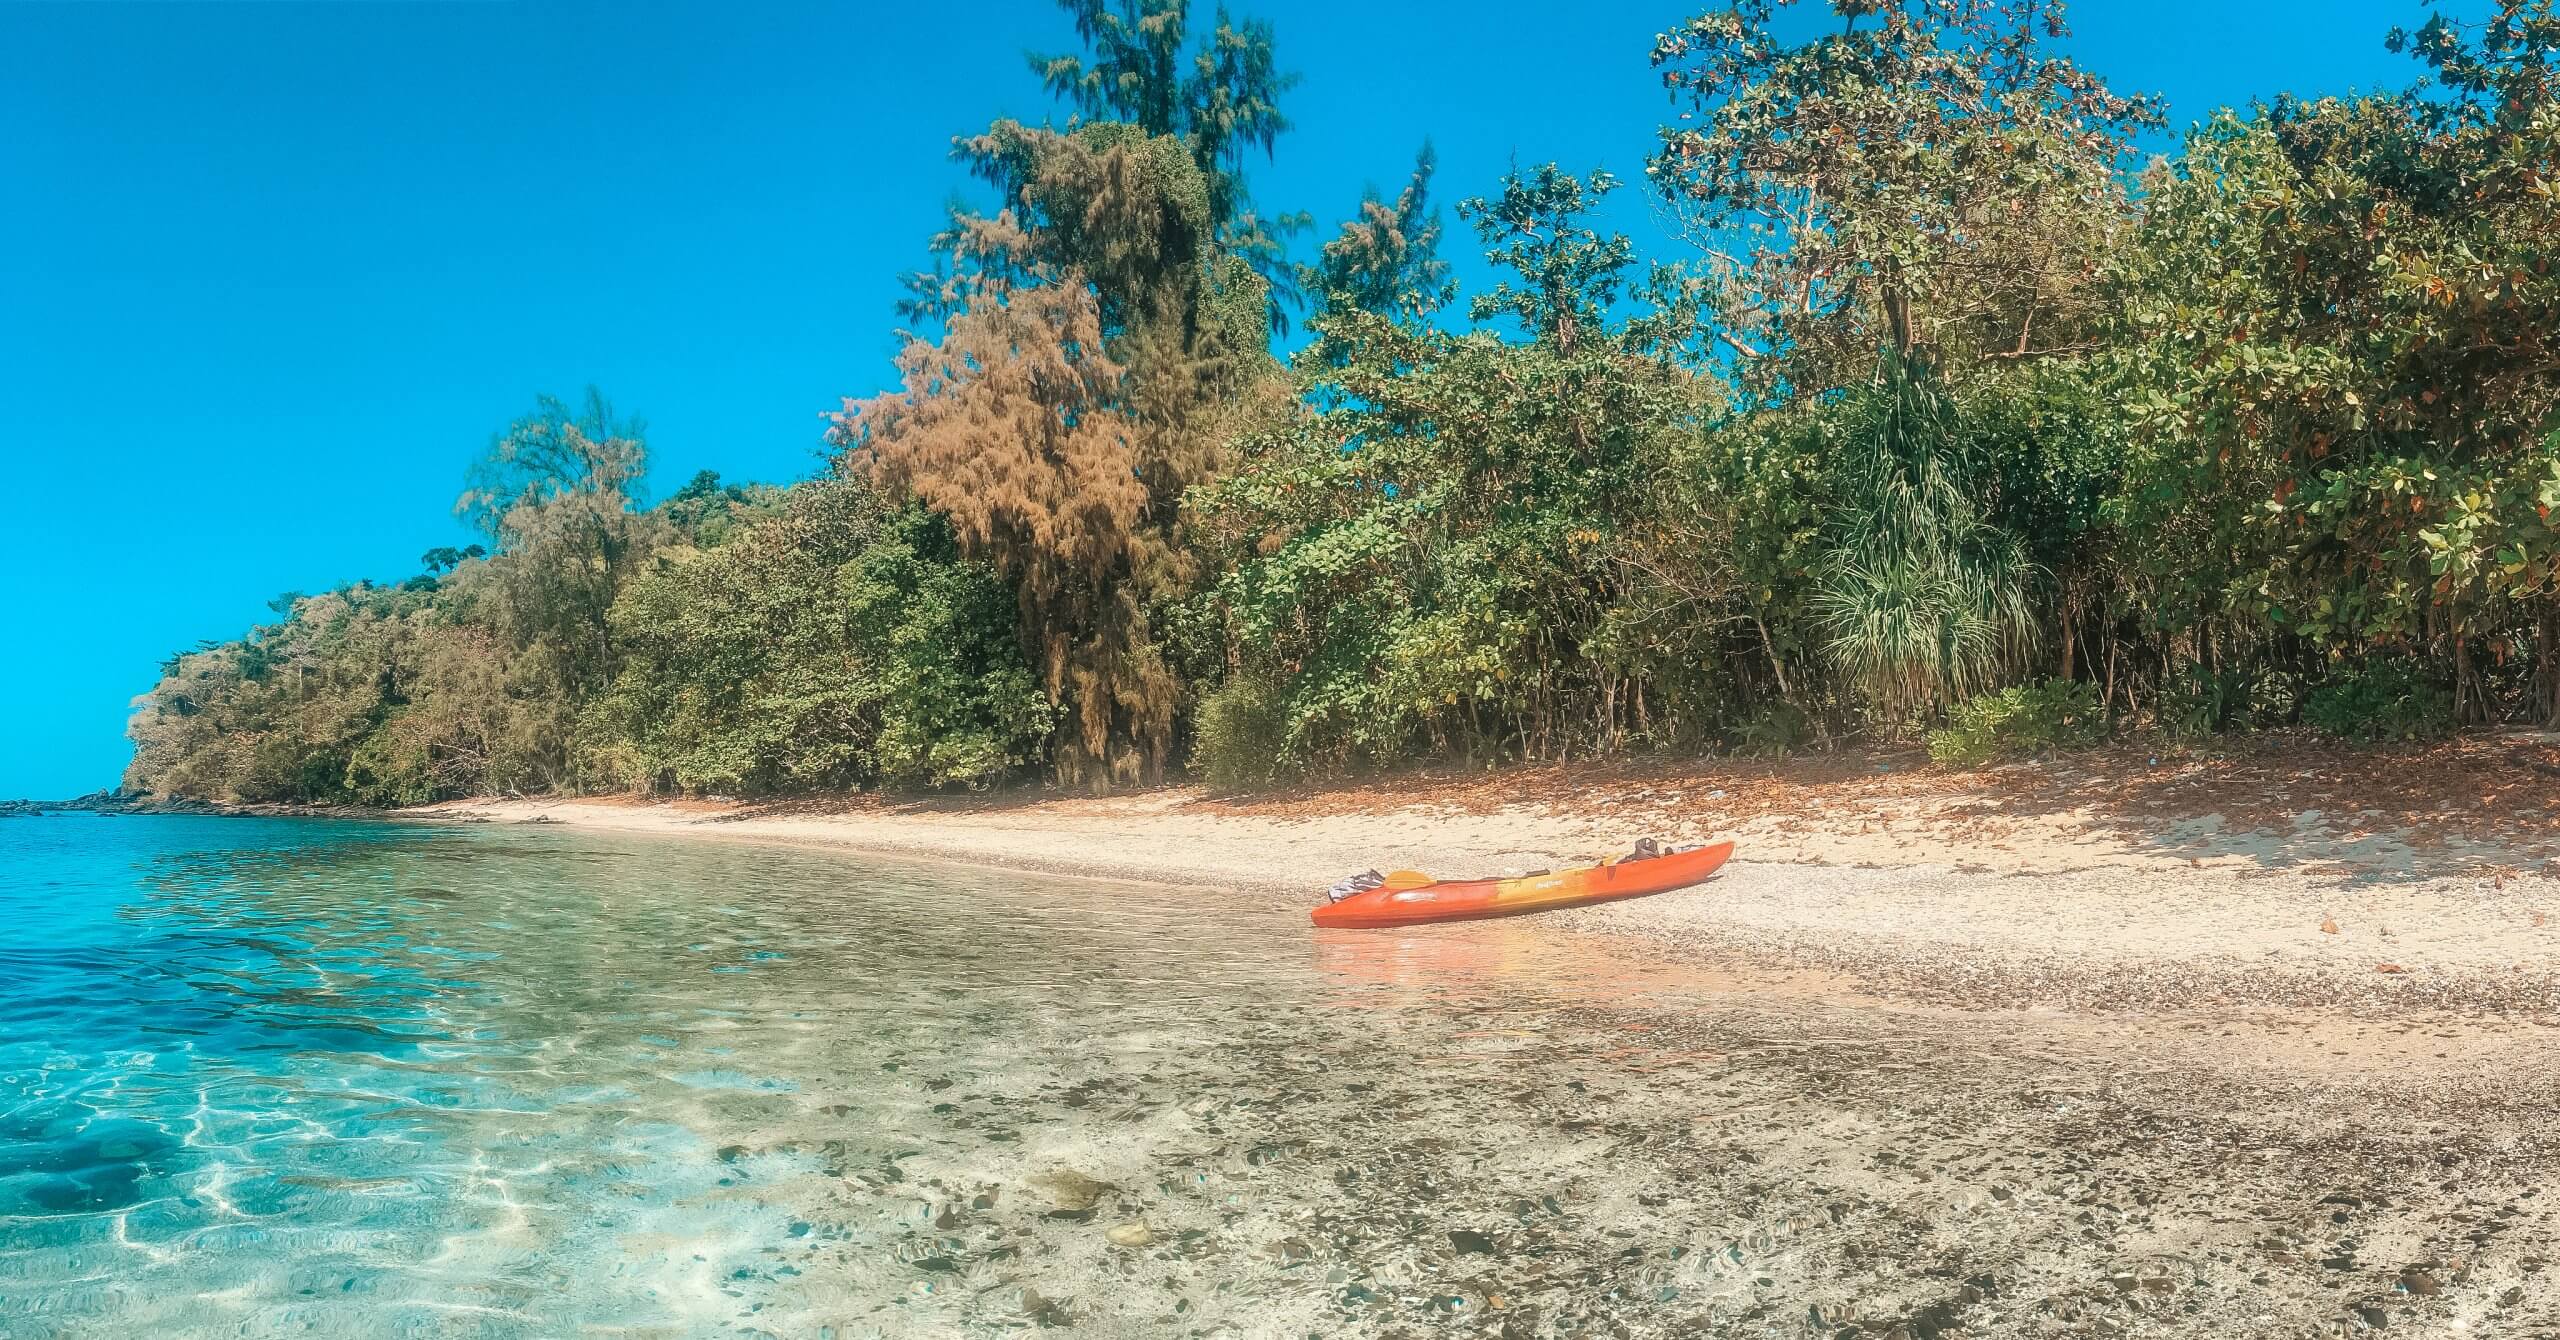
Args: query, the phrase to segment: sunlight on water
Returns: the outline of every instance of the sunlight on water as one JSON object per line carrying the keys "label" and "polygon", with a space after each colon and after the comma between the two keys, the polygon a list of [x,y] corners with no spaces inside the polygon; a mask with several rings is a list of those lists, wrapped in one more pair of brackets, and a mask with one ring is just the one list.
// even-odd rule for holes
{"label": "sunlight on water", "polygon": [[2470,1162],[2412,1099],[2342,1100],[2342,1073],[2188,1067],[2200,1034],[2148,1020],[1954,1012],[1851,995],[1822,978],[1721,974],[1547,917],[1391,932],[1315,931],[1293,901],[873,862],[826,851],[538,828],[266,820],[60,817],[0,820],[0,1337],[742,1337],[931,1340],[1056,1329],[1107,1337],[1516,1337],[2358,1334],[2388,1305],[2418,1323],[2557,1318],[2541,1254],[2553,1231],[2535,1162],[2492,1147]]}
{"label": "sunlight on water", "polygon": [[[1375,1312],[1446,1317],[1589,1284],[1615,1251],[1559,1163],[1603,1135],[1576,1119],[1621,1102],[1678,1049],[1624,1032],[1594,1042],[1575,1020],[1595,998],[1636,1008],[1696,980],[1588,957],[1571,936],[1514,923],[1439,935],[1313,933],[1299,909],[1227,896],[862,862],[830,853],[577,833],[301,821],[57,817],[6,821],[0,844],[0,1337],[155,1334],[916,1336],[1079,1321],[1148,1334],[1332,1333]],[[1506,1301],[1484,1278],[1495,1232],[1549,1244]]]}

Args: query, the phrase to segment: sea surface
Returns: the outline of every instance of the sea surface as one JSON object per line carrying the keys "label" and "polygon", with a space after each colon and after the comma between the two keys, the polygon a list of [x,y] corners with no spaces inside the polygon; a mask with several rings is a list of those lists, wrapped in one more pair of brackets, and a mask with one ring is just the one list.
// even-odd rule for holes
{"label": "sea surface", "polygon": [[1716,1061],[1643,1019],[1696,1009],[1705,986],[1673,966],[1620,962],[1553,926],[1499,922],[1447,933],[1315,932],[1299,906],[1232,894],[873,862],[822,850],[544,828],[236,818],[51,816],[0,820],[0,1336],[961,1336],[1063,1327],[1097,1335],[1328,1335],[1454,1323],[1506,1334],[1625,1334],[1756,1290],[1742,1254],[1651,1232],[1681,1177],[1660,1133],[1689,1129],[1662,1076]]}

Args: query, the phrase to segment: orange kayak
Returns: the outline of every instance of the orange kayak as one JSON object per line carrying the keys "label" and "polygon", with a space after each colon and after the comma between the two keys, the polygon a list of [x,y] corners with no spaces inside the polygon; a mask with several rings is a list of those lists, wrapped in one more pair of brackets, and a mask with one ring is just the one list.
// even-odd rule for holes
{"label": "orange kayak", "polygon": [[1687,887],[1705,881],[1730,857],[1734,845],[1729,840],[1699,848],[1584,868],[1508,879],[1437,881],[1414,872],[1396,871],[1379,887],[1315,908],[1310,915],[1317,926],[1339,928],[1379,928],[1509,916],[1636,897]]}

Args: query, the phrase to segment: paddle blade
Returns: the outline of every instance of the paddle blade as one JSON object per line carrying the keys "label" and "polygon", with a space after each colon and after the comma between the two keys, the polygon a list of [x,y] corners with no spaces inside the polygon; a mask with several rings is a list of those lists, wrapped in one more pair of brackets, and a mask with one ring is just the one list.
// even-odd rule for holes
{"label": "paddle blade", "polygon": [[1413,870],[1397,870],[1386,875],[1381,887],[1393,891],[1400,891],[1422,887],[1439,882],[1433,877]]}

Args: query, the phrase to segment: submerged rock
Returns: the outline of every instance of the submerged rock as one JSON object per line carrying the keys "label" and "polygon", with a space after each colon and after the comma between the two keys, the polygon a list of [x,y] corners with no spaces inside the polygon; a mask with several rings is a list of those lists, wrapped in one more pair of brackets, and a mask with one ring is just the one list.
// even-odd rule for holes
{"label": "submerged rock", "polygon": [[1106,1239],[1113,1245],[1126,1248],[1135,1248],[1147,1246],[1155,1240],[1155,1233],[1146,1223],[1133,1221],[1112,1227],[1105,1232]]}
{"label": "submerged rock", "polygon": [[1027,1178],[1029,1187],[1039,1192],[1057,1209],[1068,1211],[1084,1211],[1092,1209],[1104,1195],[1113,1190],[1112,1186],[1071,1169],[1058,1169]]}

